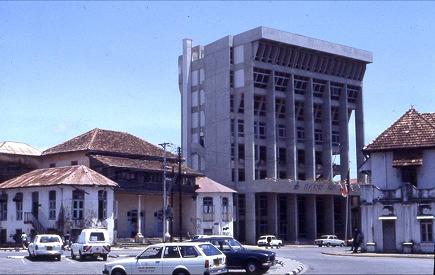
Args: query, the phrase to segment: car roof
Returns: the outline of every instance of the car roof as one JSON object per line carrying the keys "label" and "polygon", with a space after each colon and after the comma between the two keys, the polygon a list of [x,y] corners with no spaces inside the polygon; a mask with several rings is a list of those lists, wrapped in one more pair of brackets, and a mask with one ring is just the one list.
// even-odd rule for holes
{"label": "car roof", "polygon": [[274,235],[263,235],[258,238],[272,237],[277,237]]}
{"label": "car roof", "polygon": [[42,237],[42,236],[47,237],[52,237],[56,236],[57,237],[61,237],[59,235],[55,234],[37,234],[35,237],[37,236]]}
{"label": "car roof", "polygon": [[186,246],[196,245],[209,244],[208,242],[198,242],[194,241],[196,242],[171,242],[161,243],[157,243],[149,246],[154,246],[169,245]]}

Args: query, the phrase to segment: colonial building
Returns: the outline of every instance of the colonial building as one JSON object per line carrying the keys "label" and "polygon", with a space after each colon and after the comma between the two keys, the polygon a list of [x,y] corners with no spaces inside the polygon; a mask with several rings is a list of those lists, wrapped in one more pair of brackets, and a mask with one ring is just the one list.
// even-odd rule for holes
{"label": "colonial building", "polygon": [[0,143],[0,183],[33,170],[39,168],[40,164],[40,158],[41,152],[38,150],[24,143],[5,141]]}
{"label": "colonial building", "polygon": [[[345,224],[345,202],[339,195],[339,190],[332,182],[334,176],[339,175],[343,181],[349,173],[349,120],[354,116],[356,135],[356,163],[359,168],[365,158],[360,150],[364,147],[363,82],[367,64],[372,63],[372,54],[366,51],[265,27],[260,27],[232,36],[227,36],[209,44],[193,46],[192,39],[183,39],[183,52],[178,61],[179,71],[179,87],[181,95],[182,135],[183,152],[189,166],[215,180],[238,191],[235,202],[238,206],[236,228],[238,238],[253,243],[259,235],[270,233],[278,234],[287,241],[311,240],[321,233],[336,234],[344,238]],[[359,183],[364,181],[363,174],[358,174]]]}
{"label": "colonial building", "polygon": [[118,186],[116,183],[83,165],[66,167],[38,169],[4,182],[0,184],[0,229],[3,243],[8,242],[13,242],[12,236],[24,232],[29,235],[51,232],[63,234],[70,231],[72,235],[78,235],[82,228],[98,227],[107,228],[111,239],[113,240],[114,218],[113,212],[114,208],[114,188]]}
{"label": "colonial building", "polygon": [[362,186],[361,196],[362,220],[362,228],[368,250],[382,252],[423,252],[432,253],[434,248],[435,185],[435,113],[419,113],[413,107],[374,140],[364,148],[364,152],[369,158],[360,170],[370,174],[370,185]]}

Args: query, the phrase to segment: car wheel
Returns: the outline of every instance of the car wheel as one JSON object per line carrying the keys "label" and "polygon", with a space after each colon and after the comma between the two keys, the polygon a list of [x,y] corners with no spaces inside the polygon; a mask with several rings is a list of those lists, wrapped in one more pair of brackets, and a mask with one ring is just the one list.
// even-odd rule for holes
{"label": "car wheel", "polygon": [[342,243],[341,242],[340,247],[344,247],[344,243]]}
{"label": "car wheel", "polygon": [[81,252],[81,250],[79,250],[79,259],[81,262],[84,258],[84,257]]}
{"label": "car wheel", "polygon": [[126,275],[126,273],[121,269],[116,269],[112,271],[111,274],[112,275]]}
{"label": "car wheel", "polygon": [[176,270],[171,274],[176,275],[189,275],[189,274],[186,270],[182,269],[178,269]]}
{"label": "car wheel", "polygon": [[106,254],[104,254],[102,255],[103,261],[107,261],[107,259],[108,255]]}
{"label": "car wheel", "polygon": [[257,261],[250,261],[245,265],[245,269],[248,274],[257,274],[259,269]]}
{"label": "car wheel", "polygon": [[56,259],[57,261],[61,261],[61,255],[58,255]]}
{"label": "car wheel", "polygon": [[328,242],[327,244],[326,242],[326,246],[329,247],[332,245]]}

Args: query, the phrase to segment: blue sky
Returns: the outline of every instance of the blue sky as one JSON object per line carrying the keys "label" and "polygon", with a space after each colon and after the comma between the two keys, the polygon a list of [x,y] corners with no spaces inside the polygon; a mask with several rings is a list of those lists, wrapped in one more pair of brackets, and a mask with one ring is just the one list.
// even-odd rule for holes
{"label": "blue sky", "polygon": [[75,2],[0,2],[0,112],[2,119],[0,126],[0,140],[22,141],[41,149],[50,147],[96,127],[130,132],[155,144],[165,141],[180,144],[180,99],[177,80],[177,59],[181,51],[182,38],[192,38],[195,44],[206,44],[229,34],[236,34],[261,25],[351,46],[373,52],[375,62],[367,67],[364,85],[366,144],[372,140],[413,105],[421,112],[434,112],[435,82],[435,2],[365,2]]}

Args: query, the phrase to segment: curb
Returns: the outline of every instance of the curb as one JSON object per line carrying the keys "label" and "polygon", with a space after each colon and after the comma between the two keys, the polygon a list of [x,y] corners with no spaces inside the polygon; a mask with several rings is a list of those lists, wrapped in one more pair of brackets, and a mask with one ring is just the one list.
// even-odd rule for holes
{"label": "curb", "polygon": [[286,273],[284,274],[287,275],[295,275],[301,273],[305,267],[302,263],[298,262],[299,261],[291,260],[298,264],[298,266],[294,269],[293,270]]}
{"label": "curb", "polygon": [[320,252],[325,255],[335,256],[339,256],[360,257],[383,257],[404,258],[409,258],[430,259],[434,259],[434,255],[426,254],[391,254],[371,253],[357,253],[353,254],[349,253],[344,253],[324,252]]}

